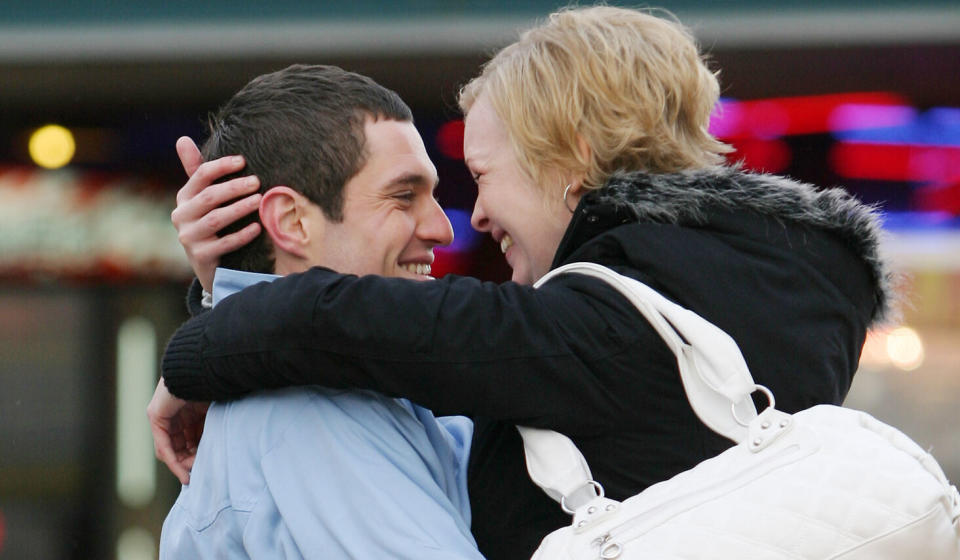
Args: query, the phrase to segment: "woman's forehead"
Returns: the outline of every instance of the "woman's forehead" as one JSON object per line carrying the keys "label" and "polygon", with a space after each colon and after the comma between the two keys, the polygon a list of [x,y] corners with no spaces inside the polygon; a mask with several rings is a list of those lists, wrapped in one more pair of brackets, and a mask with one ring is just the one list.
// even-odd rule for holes
{"label": "woman's forehead", "polygon": [[488,158],[496,149],[510,149],[507,140],[507,132],[486,93],[478,98],[465,118],[464,143],[464,155],[468,165],[479,163]]}

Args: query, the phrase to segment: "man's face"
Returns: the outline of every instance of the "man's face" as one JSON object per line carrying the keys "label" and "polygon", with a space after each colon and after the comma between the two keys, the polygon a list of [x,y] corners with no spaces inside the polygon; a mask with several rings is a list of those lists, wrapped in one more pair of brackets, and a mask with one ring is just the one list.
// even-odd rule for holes
{"label": "man's face", "polygon": [[367,119],[365,126],[367,156],[365,166],[345,184],[343,218],[341,223],[326,221],[323,233],[309,249],[311,264],[325,266],[340,272],[360,275],[371,274],[424,280],[430,278],[430,267],[434,259],[433,247],[451,244],[454,236],[450,222],[433,196],[438,179],[436,170],[426,153],[421,137],[411,122]]}

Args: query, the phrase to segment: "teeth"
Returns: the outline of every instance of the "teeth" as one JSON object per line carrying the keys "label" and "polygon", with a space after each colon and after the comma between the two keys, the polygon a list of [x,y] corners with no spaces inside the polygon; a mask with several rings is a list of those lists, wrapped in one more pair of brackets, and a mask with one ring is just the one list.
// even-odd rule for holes
{"label": "teeth", "polygon": [[431,275],[431,264],[413,263],[407,263],[409,264],[400,265],[403,269],[414,274],[421,275]]}
{"label": "teeth", "polygon": [[505,234],[501,240],[500,245],[501,250],[504,255],[513,244],[513,240],[510,236]]}

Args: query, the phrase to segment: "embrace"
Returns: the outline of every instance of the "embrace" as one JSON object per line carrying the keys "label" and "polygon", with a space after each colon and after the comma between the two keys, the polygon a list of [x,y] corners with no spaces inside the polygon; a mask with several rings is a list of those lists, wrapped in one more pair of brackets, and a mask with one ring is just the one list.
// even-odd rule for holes
{"label": "embrace", "polygon": [[543,537],[570,520],[528,477],[517,424],[559,431],[577,443],[609,497],[622,500],[726,450],[732,443],[701,424],[686,399],[673,354],[632,305],[602,281],[580,275],[561,276],[536,289],[531,286],[550,270],[576,260],[597,263],[639,280],[732,335],[758,381],[775,392],[779,409],[790,412],[844,400],[868,329],[888,316],[892,303],[889,274],[878,253],[879,222],[874,212],[840,189],[822,189],[777,176],[748,173],[724,160],[731,149],[707,131],[721,89],[687,29],[674,21],[627,8],[593,7],[561,10],[496,54],[459,93],[465,121],[464,156],[477,187],[471,225],[496,240],[513,272],[511,281],[498,284],[452,275],[432,280],[433,248],[452,242],[451,225],[433,196],[438,176],[401,98],[365,77],[327,66],[295,66],[256,78],[213,114],[202,152],[187,138],[177,144],[188,178],[172,218],[198,279],[190,293],[192,318],[173,335],[163,359],[163,376],[148,410],[160,459],[186,484],[163,529],[161,557],[410,558],[529,558]]}

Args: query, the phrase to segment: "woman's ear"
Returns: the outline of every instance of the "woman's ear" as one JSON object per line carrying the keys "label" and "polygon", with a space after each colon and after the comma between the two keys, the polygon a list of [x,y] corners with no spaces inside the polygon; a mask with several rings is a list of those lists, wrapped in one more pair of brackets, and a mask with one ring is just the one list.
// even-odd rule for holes
{"label": "woman's ear", "polygon": [[573,195],[582,196],[583,192],[583,185],[586,171],[589,167],[592,157],[592,151],[586,139],[581,135],[577,133],[577,146],[580,158],[580,162],[583,166],[585,172],[575,174],[575,176],[569,178],[568,183],[571,185],[569,194]]}
{"label": "woman's ear", "polygon": [[311,238],[304,222],[305,214],[305,197],[291,188],[284,186],[275,186],[265,192],[260,202],[259,213],[261,222],[275,249],[303,259],[308,258],[307,247]]}

